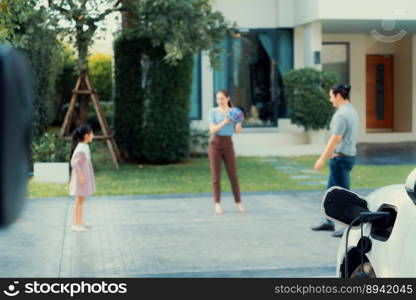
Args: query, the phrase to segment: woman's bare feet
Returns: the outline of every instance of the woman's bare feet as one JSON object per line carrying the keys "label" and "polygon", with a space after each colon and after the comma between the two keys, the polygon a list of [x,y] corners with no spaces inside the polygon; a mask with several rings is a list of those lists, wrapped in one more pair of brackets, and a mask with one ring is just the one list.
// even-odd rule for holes
{"label": "woman's bare feet", "polygon": [[221,215],[223,212],[221,205],[218,203],[216,203],[215,206],[215,212],[217,215]]}
{"label": "woman's bare feet", "polygon": [[240,213],[245,213],[246,211],[246,210],[241,203],[237,203],[237,208],[239,209]]}

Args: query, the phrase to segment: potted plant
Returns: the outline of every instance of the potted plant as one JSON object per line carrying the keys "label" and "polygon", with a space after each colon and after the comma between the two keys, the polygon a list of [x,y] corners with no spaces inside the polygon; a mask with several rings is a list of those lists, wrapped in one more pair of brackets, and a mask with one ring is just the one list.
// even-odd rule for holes
{"label": "potted plant", "polygon": [[324,129],[328,129],[329,123],[335,110],[329,100],[329,91],[333,85],[337,83],[338,79],[336,74],[332,72],[321,71],[311,68],[303,68],[289,71],[283,78],[284,84],[284,91],[291,113],[290,117],[292,123],[304,128],[308,143],[325,143],[326,133]]}
{"label": "potted plant", "polygon": [[34,140],[32,144],[32,159],[34,163],[34,180],[40,182],[63,183],[67,183],[69,180],[69,164],[68,159],[70,146],[68,142],[59,138],[55,135],[50,133],[46,133],[40,137]]}

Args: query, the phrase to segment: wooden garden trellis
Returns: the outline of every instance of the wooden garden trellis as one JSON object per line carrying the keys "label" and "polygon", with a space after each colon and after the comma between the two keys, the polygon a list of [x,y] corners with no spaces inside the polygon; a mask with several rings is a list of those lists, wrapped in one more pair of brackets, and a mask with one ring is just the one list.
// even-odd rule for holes
{"label": "wooden garden trellis", "polygon": [[74,90],[72,91],[72,95],[67,113],[66,113],[64,121],[60,131],[59,138],[69,138],[68,134],[72,120],[73,115],[75,110],[75,105],[78,99],[78,95],[89,95],[91,99],[98,118],[98,119],[103,135],[95,136],[95,139],[105,140],[110,153],[112,159],[117,170],[119,169],[119,162],[121,158],[119,149],[118,148],[113,135],[106,119],[102,111],[96,91],[92,86],[89,76],[87,72],[85,72],[78,77]]}

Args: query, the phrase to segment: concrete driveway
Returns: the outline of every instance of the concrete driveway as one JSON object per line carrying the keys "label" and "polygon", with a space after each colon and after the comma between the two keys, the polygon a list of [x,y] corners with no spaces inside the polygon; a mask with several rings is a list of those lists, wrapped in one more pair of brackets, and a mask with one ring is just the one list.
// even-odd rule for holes
{"label": "concrete driveway", "polygon": [[[0,277],[323,277],[335,276],[336,253],[339,240],[330,236],[329,232],[313,232],[308,228],[320,221],[320,203],[324,191],[303,192],[271,192],[243,193],[243,200],[248,212],[242,215],[237,211],[230,194],[225,193],[223,201],[224,215],[216,216],[213,212],[213,203],[210,194],[184,195],[93,197],[86,201],[86,219],[96,226],[86,232],[74,232],[69,228],[72,221],[72,198],[29,199],[21,218],[12,226],[0,231]],[[366,196],[369,190],[357,191]]]}

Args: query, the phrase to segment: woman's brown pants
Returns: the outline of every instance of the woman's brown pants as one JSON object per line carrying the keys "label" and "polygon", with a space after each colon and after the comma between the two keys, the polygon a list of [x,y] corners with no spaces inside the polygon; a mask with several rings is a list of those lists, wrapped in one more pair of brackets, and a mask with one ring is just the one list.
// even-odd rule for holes
{"label": "woman's brown pants", "polygon": [[224,160],[225,165],[228,176],[231,183],[233,193],[234,197],[236,203],[240,203],[241,199],[239,186],[236,169],[236,159],[231,136],[219,136],[215,135],[210,142],[208,152],[210,161],[211,173],[214,197],[215,203],[220,203],[221,193],[221,180],[220,182],[221,174],[221,168],[222,160]]}

